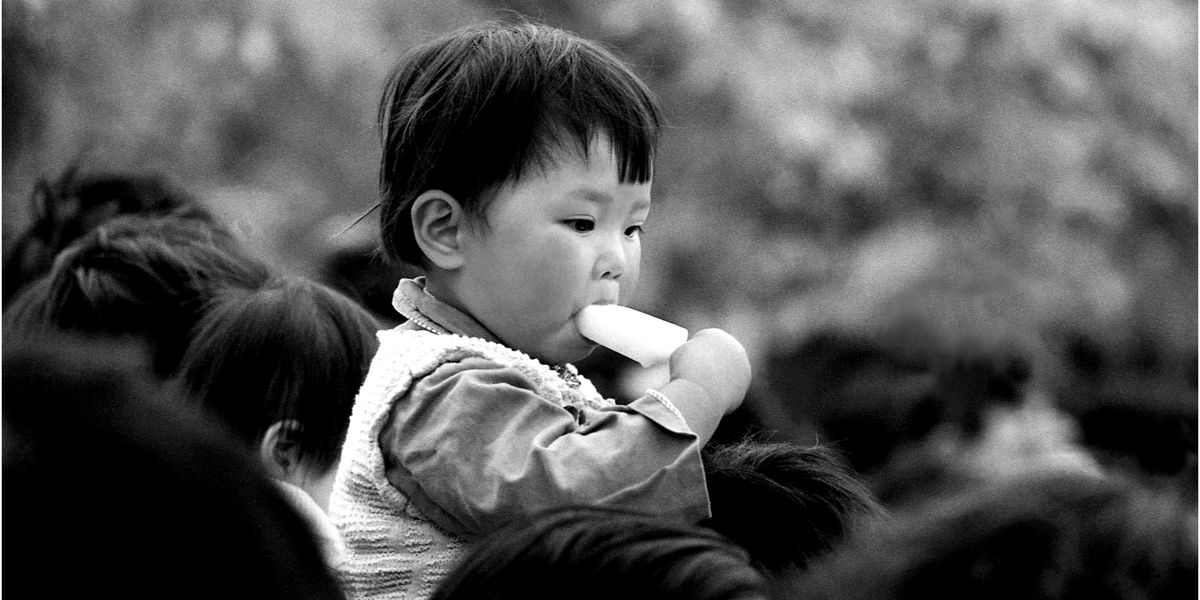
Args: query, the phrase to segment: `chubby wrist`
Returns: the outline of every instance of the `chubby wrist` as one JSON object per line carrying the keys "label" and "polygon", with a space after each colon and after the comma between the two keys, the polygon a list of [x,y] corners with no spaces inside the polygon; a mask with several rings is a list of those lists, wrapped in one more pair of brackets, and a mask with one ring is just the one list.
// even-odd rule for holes
{"label": "chubby wrist", "polygon": [[711,438],[725,413],[725,407],[712,397],[704,387],[690,380],[679,378],[670,381],[656,391],[669,399],[681,414],[688,428],[697,434],[703,446]]}
{"label": "chubby wrist", "polygon": [[684,378],[677,378],[671,380],[657,390],[665,395],[686,414],[690,412],[701,411],[719,416],[723,415],[725,411],[720,402],[710,394],[706,388],[695,382]]}

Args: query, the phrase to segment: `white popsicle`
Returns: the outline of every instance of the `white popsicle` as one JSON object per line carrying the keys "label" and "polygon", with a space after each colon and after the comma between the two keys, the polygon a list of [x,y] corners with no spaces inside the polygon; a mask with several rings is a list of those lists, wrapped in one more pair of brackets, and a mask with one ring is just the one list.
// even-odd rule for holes
{"label": "white popsicle", "polygon": [[684,328],[633,309],[613,304],[607,305],[591,305],[581,310],[576,321],[579,331],[584,337],[638,362],[644,367],[667,361],[675,349],[687,341],[689,332]]}

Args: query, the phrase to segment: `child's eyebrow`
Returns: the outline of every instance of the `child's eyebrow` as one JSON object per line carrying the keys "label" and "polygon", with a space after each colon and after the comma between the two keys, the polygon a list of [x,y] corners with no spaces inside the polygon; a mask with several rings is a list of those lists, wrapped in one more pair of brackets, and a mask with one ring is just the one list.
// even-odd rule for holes
{"label": "child's eyebrow", "polygon": [[[613,198],[608,194],[601,191],[585,187],[581,187],[572,190],[567,194],[574,197],[597,204],[610,204]],[[636,211],[649,209],[651,204],[648,199],[637,199],[633,204],[632,208]]]}

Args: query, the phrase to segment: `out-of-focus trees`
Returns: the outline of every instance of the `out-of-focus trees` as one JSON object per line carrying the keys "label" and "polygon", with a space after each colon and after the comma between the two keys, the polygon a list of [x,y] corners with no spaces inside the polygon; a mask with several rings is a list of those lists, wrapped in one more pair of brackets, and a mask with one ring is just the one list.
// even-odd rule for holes
{"label": "out-of-focus trees", "polygon": [[321,227],[330,217],[345,225],[375,202],[378,146],[374,132],[375,107],[385,74],[402,50],[428,34],[484,18],[483,11],[460,2],[419,3],[360,0],[332,3],[210,0],[188,1],[121,0],[98,2],[3,0],[4,79],[4,239],[26,223],[25,197],[36,178],[54,174],[76,161],[86,170],[125,169],[157,171],[202,192],[210,204],[239,222],[265,255],[301,271],[322,253],[337,228]]}
{"label": "out-of-focus trees", "polygon": [[[981,419],[979,406],[1038,392],[1077,417],[1088,442],[1172,472],[1195,451],[1197,295],[1196,4],[1174,0],[828,0],[498,1],[202,2],[4,0],[4,239],[23,223],[24,198],[35,177],[57,172],[78,156],[89,166],[158,169],[192,186],[217,209],[240,221],[265,252],[295,269],[312,268],[338,230],[375,201],[374,107],[384,75],[398,53],[415,41],[480,18],[520,13],[604,41],[629,58],[662,100],[670,122],[661,151],[639,304],[689,326],[722,325],[747,343],[758,370],[755,404],[769,425],[801,437],[828,433],[830,418],[851,420],[850,440],[884,439],[880,453],[949,419],[968,429]],[[338,238],[372,235],[372,219]]]}

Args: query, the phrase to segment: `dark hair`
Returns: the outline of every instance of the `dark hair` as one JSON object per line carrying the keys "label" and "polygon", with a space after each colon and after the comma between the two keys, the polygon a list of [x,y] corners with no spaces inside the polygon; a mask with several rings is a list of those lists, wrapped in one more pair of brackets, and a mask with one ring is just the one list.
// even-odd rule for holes
{"label": "dark hair", "polygon": [[601,134],[611,140],[621,182],[650,180],[662,113],[648,89],[620,59],[599,44],[552,27],[529,23],[507,24],[492,22],[458,30],[409,50],[387,83],[379,106],[383,147],[380,176],[382,245],[388,258],[424,267],[424,257],[413,237],[410,208],[416,196],[435,188],[454,196],[470,216],[481,220],[490,192],[505,182],[518,180],[527,169],[552,165],[552,151],[575,149],[586,158],[590,142]]}
{"label": "dark hair", "polygon": [[406,265],[390,265],[379,252],[377,243],[369,242],[351,245],[331,250],[322,257],[315,271],[317,280],[359,302],[385,327],[398,326],[404,319],[392,305],[393,294],[399,279],[416,277],[422,274],[420,269]]}
{"label": "dark hair", "polygon": [[566,506],[505,526],[473,547],[466,556],[442,581],[430,600],[463,600],[485,598],[496,600],[535,600],[570,597],[574,600],[654,598],[664,600],[731,600],[765,596],[766,583],[761,574],[750,565],[743,550],[711,531],[645,514],[611,508]]}
{"label": "dark hair", "polygon": [[191,194],[159,175],[138,173],[108,172],[80,174],[78,167],[70,167],[54,180],[43,178],[38,181],[30,197],[33,214],[31,224],[14,239],[3,261],[3,301],[5,306],[22,287],[46,273],[50,268],[56,255],[72,242],[111,218],[125,214],[169,215],[211,222],[216,220]]}
{"label": "dark hair", "polygon": [[5,338],[38,336],[50,330],[109,337],[132,337],[149,344],[156,372],[165,377],[173,372],[207,303],[217,292],[228,287],[253,288],[268,280],[270,269],[244,251],[235,238],[223,228],[205,221],[167,216],[154,217],[131,215],[112,219],[81,237],[60,253],[46,278],[28,287],[5,312]]}
{"label": "dark hair", "polygon": [[746,440],[736,443],[707,447],[704,451],[705,473],[713,516],[702,523],[743,546],[756,564],[765,571],[779,576],[804,567],[814,558],[829,551],[860,527],[884,516],[883,508],[832,448],[825,446],[807,446],[791,442],[762,442]]}
{"label": "dark hair", "polygon": [[4,591],[30,596],[152,598],[343,598],[335,577],[327,568],[317,542],[309,528],[258,465],[235,442],[172,396],[137,358],[140,347],[51,337],[36,343],[5,344],[3,360],[3,409],[4,545],[11,551],[3,553]]}
{"label": "dark hair", "polygon": [[293,419],[301,425],[297,455],[327,469],[336,462],[348,425],[353,401],[377,347],[378,323],[365,308],[338,292],[301,276],[276,278],[258,290],[249,293],[229,292],[216,301],[201,321],[179,368],[181,385],[203,407],[219,417],[248,446],[255,447],[272,423]]}
{"label": "dark hair", "polygon": [[817,600],[828,598],[886,600],[932,597],[1081,600],[1197,597],[1196,512],[1177,495],[1144,488],[1131,481],[1060,472],[1024,475],[946,497],[914,512],[899,514],[890,527],[861,532],[847,543],[813,563],[791,589],[796,597]]}

